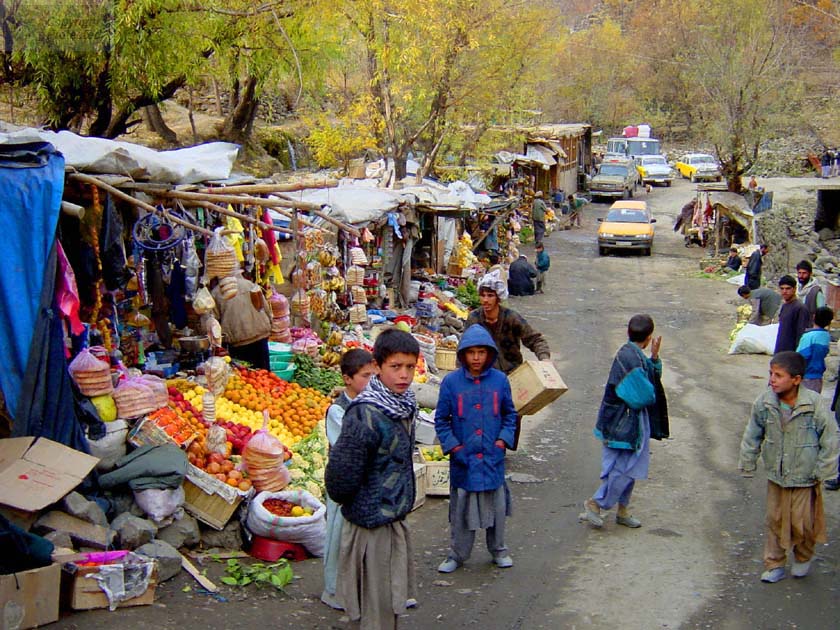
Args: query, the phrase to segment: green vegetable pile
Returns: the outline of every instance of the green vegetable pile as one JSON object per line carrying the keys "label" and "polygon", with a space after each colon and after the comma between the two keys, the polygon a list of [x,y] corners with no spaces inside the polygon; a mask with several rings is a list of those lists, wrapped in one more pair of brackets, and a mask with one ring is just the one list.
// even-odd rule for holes
{"label": "green vegetable pile", "polygon": [[460,286],[456,288],[455,293],[456,296],[459,301],[469,308],[476,308],[480,306],[480,301],[476,285],[473,280],[470,279]]}
{"label": "green vegetable pile", "polygon": [[317,366],[312,358],[304,354],[295,354],[293,360],[297,367],[294,373],[293,382],[297,383],[304,387],[309,387],[317,390],[325,395],[329,395],[335,387],[342,387],[344,383],[340,373],[334,370],[321,368]]}
{"label": "green vegetable pile", "polygon": [[221,578],[221,582],[229,586],[246,586],[254,582],[258,587],[271,586],[282,591],[294,578],[293,570],[288,560],[284,558],[273,564],[254,563],[249,565],[240,563],[236,558],[227,560],[226,575]]}

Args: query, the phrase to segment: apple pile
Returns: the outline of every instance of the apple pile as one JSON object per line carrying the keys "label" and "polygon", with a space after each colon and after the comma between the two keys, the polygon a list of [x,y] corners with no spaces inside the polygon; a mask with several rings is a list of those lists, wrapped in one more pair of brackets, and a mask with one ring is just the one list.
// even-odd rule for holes
{"label": "apple pile", "polygon": [[254,432],[248,426],[230,421],[217,420],[216,424],[224,428],[233,453],[236,454],[242,454],[244,447],[250,439]]}
{"label": "apple pile", "polygon": [[251,481],[244,476],[242,472],[236,469],[234,462],[219,453],[207,453],[203,446],[197,442],[192,442],[187,451],[188,461],[193,465],[222,482],[243,492],[250,490],[252,485]]}

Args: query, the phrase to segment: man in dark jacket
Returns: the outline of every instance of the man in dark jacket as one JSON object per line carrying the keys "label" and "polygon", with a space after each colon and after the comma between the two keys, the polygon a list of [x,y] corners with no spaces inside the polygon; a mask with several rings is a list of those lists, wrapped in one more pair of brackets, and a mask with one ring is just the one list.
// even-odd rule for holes
{"label": "man in dark jacket", "polygon": [[745,276],[744,284],[751,289],[758,289],[761,285],[761,276],[763,261],[763,256],[766,255],[769,249],[766,244],[761,244],[757,250],[752,253],[748,260]]}
{"label": "man in dark jacket", "polygon": [[534,266],[528,261],[525,255],[520,255],[520,257],[510,265],[508,281],[508,291],[511,296],[529,296],[535,294],[534,279],[538,277],[538,273]]}
{"label": "man in dark jacket", "polygon": [[535,240],[537,243],[542,242],[546,228],[545,221],[545,217],[547,209],[545,202],[543,200],[543,191],[537,191],[532,204],[531,213],[531,220],[533,225]]}
{"label": "man in dark jacket", "polygon": [[786,275],[779,279],[779,288],[783,302],[779,315],[779,328],[774,353],[785,351],[796,351],[800,338],[809,325],[810,315],[806,307],[796,296],[796,281],[791,275]]}

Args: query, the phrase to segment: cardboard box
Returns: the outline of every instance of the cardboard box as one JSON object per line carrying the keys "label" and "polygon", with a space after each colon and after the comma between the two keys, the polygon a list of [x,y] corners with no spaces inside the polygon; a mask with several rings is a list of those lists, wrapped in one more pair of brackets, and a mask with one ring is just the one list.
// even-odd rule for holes
{"label": "cardboard box", "polygon": [[4,480],[0,487],[0,504],[30,512],[38,511],[62,498],[74,489],[95,466],[99,459],[45,438],[23,437],[0,440],[0,477]]}
{"label": "cardboard box", "polygon": [[520,415],[533,415],[567,391],[567,387],[551,362],[533,361],[526,361],[512,372],[508,376],[516,409]]}
{"label": "cardboard box", "polygon": [[[109,608],[108,598],[96,579],[91,576],[99,572],[100,567],[96,566],[86,567],[69,563],[64,565],[64,569],[61,574],[61,583],[62,598],[65,605],[74,610],[84,610],[104,608]],[[153,604],[157,582],[157,568],[155,559],[146,559],[143,563],[151,573],[146,590],[142,594],[118,603],[116,608]]]}
{"label": "cardboard box", "polygon": [[431,461],[424,458],[422,450],[420,450],[420,454],[424,461],[426,468],[426,496],[449,496],[450,492],[450,476],[449,461]]}
{"label": "cardboard box", "polygon": [[60,564],[52,564],[48,566],[8,575],[0,575],[0,627],[23,630],[48,624],[57,621],[59,617],[59,608],[61,569]]}

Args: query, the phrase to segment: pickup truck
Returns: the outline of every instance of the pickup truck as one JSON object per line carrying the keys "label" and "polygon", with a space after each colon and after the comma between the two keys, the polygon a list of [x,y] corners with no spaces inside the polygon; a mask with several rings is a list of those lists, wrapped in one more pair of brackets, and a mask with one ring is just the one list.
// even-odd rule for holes
{"label": "pickup truck", "polygon": [[593,199],[602,198],[632,198],[639,182],[639,175],[634,162],[630,160],[606,160],[598,168],[597,174],[590,181],[590,192]]}

